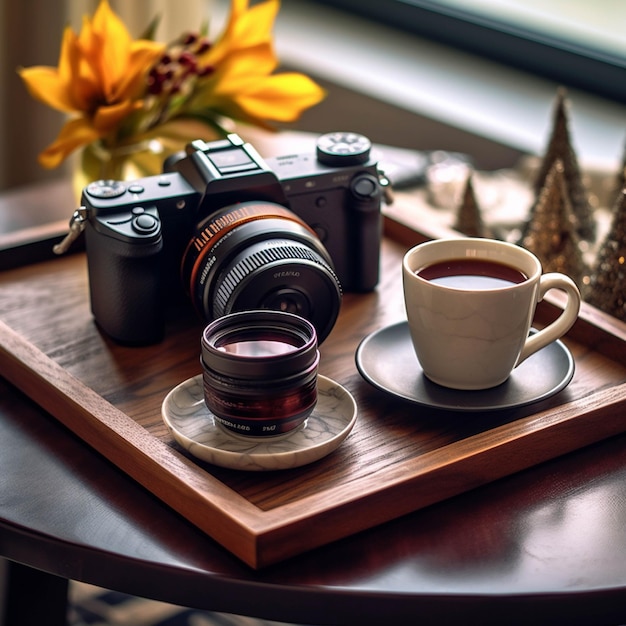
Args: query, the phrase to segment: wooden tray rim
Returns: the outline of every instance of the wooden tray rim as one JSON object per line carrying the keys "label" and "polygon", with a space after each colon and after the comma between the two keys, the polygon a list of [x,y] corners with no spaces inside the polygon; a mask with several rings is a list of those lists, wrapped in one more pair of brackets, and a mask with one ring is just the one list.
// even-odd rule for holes
{"label": "wooden tray rim", "polygon": [[[132,418],[100,396],[6,324],[0,321],[0,363],[4,376],[91,446],[108,457],[111,449],[115,449],[116,465],[254,569],[262,567],[357,532],[337,530],[318,538],[314,537],[299,549],[292,549],[292,541],[313,522],[330,524],[355,511],[365,511],[369,500],[377,495],[372,491],[362,494],[350,483],[326,489],[321,500],[316,493],[266,511],[262,510],[188,458],[153,435]],[[387,470],[381,490],[406,502],[395,506],[392,515],[387,511],[372,512],[358,530],[363,530],[467,490],[466,483],[461,487],[454,482],[454,475],[467,461],[474,465],[481,457],[486,464],[494,455],[511,454],[512,450],[525,449],[524,458],[510,464],[505,471],[490,473],[487,479],[475,478],[475,487],[626,430],[626,421],[602,419],[605,413],[626,406],[626,387],[624,383],[519,419],[512,425],[506,424],[439,448]],[[547,435],[553,437],[556,429],[570,432],[573,420],[580,431],[581,422],[594,427],[593,435],[572,437],[570,446],[553,455],[529,452],[529,445]],[[626,343],[626,325],[588,305],[583,305],[580,322],[593,326],[619,343]],[[437,499],[420,494],[420,483],[428,473],[431,478],[448,478]],[[391,229],[396,235],[406,228],[405,235],[418,241],[430,238],[392,220]],[[461,460],[451,468],[445,461],[452,447]],[[501,430],[508,431],[507,439],[494,437]],[[191,468],[194,478],[191,483],[184,480]],[[105,442],[102,438],[103,428],[110,434]],[[67,416],[79,415],[85,419],[76,420]],[[427,457],[430,469],[423,470]],[[415,494],[422,499],[416,507]],[[458,449],[467,451],[459,457]]]}

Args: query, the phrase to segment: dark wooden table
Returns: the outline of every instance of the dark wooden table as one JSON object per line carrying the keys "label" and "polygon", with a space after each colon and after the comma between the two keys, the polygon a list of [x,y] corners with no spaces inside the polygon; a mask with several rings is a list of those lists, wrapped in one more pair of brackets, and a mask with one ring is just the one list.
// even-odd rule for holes
{"label": "dark wooden table", "polygon": [[[305,624],[464,623],[626,624],[626,435],[613,437],[408,515],[255,572],[91,448],[4,379],[0,382],[0,554],[10,561],[6,614],[24,620],[46,616],[45,624],[62,623],[67,579],[73,579],[185,606],[236,613]],[[0,214],[5,221],[21,207],[45,210],[54,221],[70,214],[71,193],[67,185],[54,183],[1,196]],[[22,587],[24,580],[37,586]]]}

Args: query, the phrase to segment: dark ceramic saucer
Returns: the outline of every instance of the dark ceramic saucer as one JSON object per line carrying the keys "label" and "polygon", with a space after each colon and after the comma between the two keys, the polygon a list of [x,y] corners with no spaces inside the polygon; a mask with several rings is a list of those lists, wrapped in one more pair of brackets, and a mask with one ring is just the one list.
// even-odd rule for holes
{"label": "dark ceramic saucer", "polygon": [[426,407],[463,412],[491,411],[515,408],[543,400],[564,389],[572,379],[574,372],[574,361],[569,349],[560,341],[555,341],[529,357],[515,369],[507,381],[491,389],[474,391],[454,390],[439,385],[426,378],[413,349],[407,321],[403,321],[376,331],[365,338],[360,344],[356,353],[356,366],[363,378],[375,387],[394,396]]}

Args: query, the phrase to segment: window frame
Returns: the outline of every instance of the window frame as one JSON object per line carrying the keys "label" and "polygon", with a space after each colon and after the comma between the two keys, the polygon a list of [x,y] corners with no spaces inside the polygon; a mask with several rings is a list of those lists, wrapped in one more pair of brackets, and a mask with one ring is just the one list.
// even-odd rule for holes
{"label": "window frame", "polygon": [[436,41],[547,78],[565,86],[579,89],[622,103],[626,102],[626,58],[560,38],[448,5],[443,5],[434,0],[315,0],[320,3],[386,24],[425,38]]}

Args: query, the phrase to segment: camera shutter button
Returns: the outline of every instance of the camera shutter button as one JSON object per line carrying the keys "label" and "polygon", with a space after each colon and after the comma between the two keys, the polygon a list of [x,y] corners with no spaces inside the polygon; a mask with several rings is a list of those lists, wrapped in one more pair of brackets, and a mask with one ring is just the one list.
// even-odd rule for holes
{"label": "camera shutter button", "polygon": [[158,228],[159,224],[159,220],[155,217],[147,213],[142,213],[135,216],[132,220],[132,226],[135,231],[140,234],[150,234],[155,232]]}
{"label": "camera shutter button", "polygon": [[370,175],[363,175],[355,178],[352,182],[351,187],[355,195],[364,198],[371,198],[376,196],[379,188],[377,179]]}

